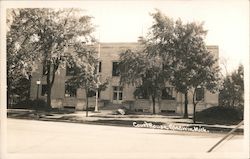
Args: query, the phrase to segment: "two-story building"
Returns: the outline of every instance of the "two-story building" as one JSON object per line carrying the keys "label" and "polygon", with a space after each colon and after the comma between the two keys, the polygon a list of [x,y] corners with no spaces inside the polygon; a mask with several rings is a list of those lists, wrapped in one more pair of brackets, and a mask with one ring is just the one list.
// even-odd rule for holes
{"label": "two-story building", "polygon": [[[107,78],[111,79],[109,83],[106,90],[102,91],[98,94],[98,103],[100,110],[105,106],[109,105],[118,106],[125,106],[136,111],[152,112],[152,102],[147,96],[143,95],[136,97],[134,95],[135,87],[129,86],[121,87],[119,84],[119,74],[117,70],[119,59],[119,53],[127,49],[133,50],[139,47],[138,43],[101,43],[99,50],[100,54],[99,71],[103,79]],[[78,110],[83,110],[86,108],[85,101],[85,91],[82,89],[73,89],[67,86],[66,82],[71,76],[72,71],[69,67],[65,69],[60,69],[56,74],[55,81],[52,90],[51,99],[52,97],[52,107],[62,108],[67,107],[72,107]],[[174,87],[170,85],[166,84],[166,88],[162,92],[162,98],[156,104],[156,112],[174,112],[182,114],[184,111],[184,95],[175,91]],[[37,97],[41,99],[46,99],[46,82],[45,77],[42,65],[40,65],[37,70],[32,76],[31,91],[31,99],[36,99]],[[218,106],[218,94],[214,94],[200,88],[195,99],[200,101],[197,107],[197,111],[213,106]],[[88,95],[89,97],[89,107],[95,107],[95,92],[93,92]],[[208,50],[218,58],[219,51],[217,46],[207,46]],[[192,97],[190,92],[189,95],[189,108],[188,110],[191,115],[192,112]],[[36,84],[38,80],[40,83]]]}

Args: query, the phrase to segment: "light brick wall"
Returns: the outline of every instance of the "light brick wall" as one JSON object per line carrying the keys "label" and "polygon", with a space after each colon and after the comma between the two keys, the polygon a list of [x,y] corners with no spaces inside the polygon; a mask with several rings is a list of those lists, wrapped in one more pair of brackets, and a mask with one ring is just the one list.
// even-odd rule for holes
{"label": "light brick wall", "polygon": [[[135,50],[139,47],[138,43],[101,43],[100,55],[100,59],[102,63],[101,70],[101,80],[108,78],[111,80],[106,90],[101,92],[100,97],[100,106],[103,106],[103,100],[108,100],[112,102],[113,98],[113,86],[119,86],[119,77],[112,77],[112,62],[119,62],[119,54],[127,49]],[[71,77],[66,76],[66,71],[64,68],[60,68],[56,75],[54,84],[52,88],[52,106],[54,107],[73,106],[77,108],[75,109],[81,110],[86,108],[85,98],[85,91],[82,89],[77,89],[77,98],[69,98],[64,96],[65,88],[65,81]],[[166,101],[162,100],[161,102],[156,104],[156,112],[160,112],[162,110],[174,110],[178,113],[184,113],[184,97],[181,93],[174,92],[176,97],[176,101]],[[123,90],[123,100],[125,104],[127,100],[128,101],[134,101],[133,108],[142,108],[152,112],[152,102],[149,100],[135,100],[133,93],[136,87],[129,86],[125,86]],[[31,99],[36,99],[37,89],[36,81],[39,79],[42,81],[42,84],[46,84],[46,80],[45,76],[42,76],[42,65],[38,65],[37,70],[32,74],[31,89]],[[206,91],[205,96],[205,101],[197,106],[197,111],[207,107],[214,106],[218,104],[218,94],[213,94]],[[218,59],[219,55],[219,51],[218,46],[208,46],[208,48]],[[189,113],[192,113],[192,97],[190,92],[188,97],[189,101]],[[94,98],[89,100],[90,106],[94,106],[95,102]],[[47,99],[41,96],[41,86],[40,84],[39,93],[39,99]],[[95,46],[96,48],[99,46]]]}

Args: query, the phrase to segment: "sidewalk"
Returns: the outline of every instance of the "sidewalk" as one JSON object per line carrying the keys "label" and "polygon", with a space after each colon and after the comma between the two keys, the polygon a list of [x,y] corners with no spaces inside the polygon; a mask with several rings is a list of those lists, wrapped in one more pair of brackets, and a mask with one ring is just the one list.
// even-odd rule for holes
{"label": "sidewalk", "polygon": [[[194,124],[192,123],[192,119],[184,119],[180,116],[174,115],[169,116],[161,115],[139,115],[135,114],[131,115],[113,115],[112,110],[102,110],[97,113],[90,111],[88,113],[88,118],[85,111],[75,111],[43,112],[39,112],[37,113],[33,110],[9,109],[8,110],[8,117],[11,118],[26,119],[46,121],[68,122],[89,124],[104,125],[120,126],[133,127],[133,123],[141,124],[150,123],[154,125],[171,125],[184,127],[191,128],[196,127],[203,128],[213,133],[227,133],[237,125],[209,125],[200,123]],[[244,130],[243,129],[243,124],[235,133],[239,134],[243,134]]]}

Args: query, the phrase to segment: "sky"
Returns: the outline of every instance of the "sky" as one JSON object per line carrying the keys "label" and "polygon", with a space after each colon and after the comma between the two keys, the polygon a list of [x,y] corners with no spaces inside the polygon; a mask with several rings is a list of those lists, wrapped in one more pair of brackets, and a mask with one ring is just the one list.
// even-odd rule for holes
{"label": "sky", "polygon": [[135,1],[129,0],[125,1],[121,0],[115,1],[98,0],[90,1],[76,1],[66,0],[62,1],[6,1],[6,8],[19,7],[48,7],[46,8],[55,7],[76,7],[85,9],[87,14],[93,16],[93,23],[97,26],[95,35],[102,42],[136,42],[139,36],[146,36],[148,29],[152,24],[153,20],[149,13],[154,13],[156,8],[163,12],[167,16],[175,20],[179,18],[185,22],[190,22],[195,21],[200,22],[204,22],[204,27],[208,32],[206,39],[205,38],[207,45],[219,45],[219,60],[224,73],[226,67],[228,72],[230,72],[238,67],[240,63],[246,65],[248,62],[249,42],[249,4],[248,0],[186,0],[139,0]]}

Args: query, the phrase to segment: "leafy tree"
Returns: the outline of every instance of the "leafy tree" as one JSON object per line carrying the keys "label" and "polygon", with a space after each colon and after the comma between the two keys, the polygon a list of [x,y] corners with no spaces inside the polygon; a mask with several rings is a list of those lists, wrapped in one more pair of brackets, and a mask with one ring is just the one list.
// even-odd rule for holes
{"label": "leafy tree", "polygon": [[[24,40],[29,39],[31,40],[26,44],[30,46],[27,47],[21,43],[18,43],[24,51],[36,58],[36,63],[37,61],[41,62],[45,70],[47,86],[48,90],[47,94],[47,102],[50,107],[51,105],[51,89],[53,85],[55,79],[55,75],[59,67],[64,67],[67,62],[68,58],[70,54],[66,51],[70,44],[80,41],[85,41],[86,43],[95,41],[91,34],[95,30],[91,23],[91,17],[82,14],[82,10],[78,9],[49,9],[45,8],[41,9],[35,8],[33,9],[18,9],[19,15],[18,21],[22,22],[23,32],[28,34],[23,34],[19,32],[12,27],[13,33],[17,32],[23,36]],[[31,58],[27,58],[29,62],[32,61]],[[18,28],[20,28],[20,23],[17,23]],[[76,58],[73,59],[77,60]]]}
{"label": "leafy tree", "polygon": [[[218,77],[218,68],[216,65],[216,60],[208,51],[205,45],[204,39],[206,35],[206,32],[203,28],[203,24],[199,24],[194,22],[190,23],[183,24],[181,20],[174,21],[166,16],[157,9],[157,12],[152,14],[154,19],[154,23],[151,28],[151,32],[149,33],[149,37],[146,44],[148,49],[151,50],[151,56],[157,56],[163,60],[164,70],[164,78],[170,82],[175,88],[179,92],[185,94],[185,103],[184,101],[185,108],[184,117],[187,118],[188,116],[188,93],[190,90],[194,90],[193,94],[193,98],[194,99],[196,92],[197,87],[206,87],[207,89],[212,91],[217,85]],[[195,113],[196,101],[193,100],[194,108]]]}
{"label": "leafy tree", "polygon": [[69,59],[69,63],[68,64],[69,66],[74,68],[74,75],[68,81],[67,79],[67,84],[75,88],[81,88],[85,90],[86,106],[86,118],[88,115],[88,95],[90,91],[101,91],[105,90],[108,83],[108,79],[104,79],[102,83],[100,79],[101,78],[99,74],[96,72],[96,68],[98,63],[97,52],[96,54],[95,48],[88,46],[89,47],[83,46],[87,44],[79,43],[77,43],[73,45],[75,52],[70,54]]}
{"label": "leafy tree", "polygon": [[159,11],[150,15],[155,19],[152,26],[150,29],[146,38],[141,37],[140,42],[141,42],[141,46],[138,51],[134,51],[128,50],[120,55],[121,83],[124,84],[132,84],[138,86],[138,88],[135,93],[140,92],[145,92],[152,99],[153,107],[153,113],[155,113],[155,107],[156,99],[160,98],[162,94],[162,90],[165,88],[166,82],[170,79],[173,68],[173,40],[174,36],[173,34],[174,28],[174,24],[173,20],[165,16]]}
{"label": "leafy tree", "polygon": [[224,78],[222,88],[220,91],[219,97],[219,101],[221,106],[232,107],[238,107],[242,109],[244,104],[243,105],[244,101],[244,69],[243,65],[241,65],[238,67],[239,68],[230,74],[232,75],[228,75]]}
{"label": "leafy tree", "polygon": [[212,54],[206,48],[204,40],[206,32],[203,28],[203,24],[199,24],[194,22],[183,24],[181,20],[174,21],[163,14],[158,9],[157,12],[152,14],[154,22],[146,39],[141,39],[142,45],[141,51],[133,52],[129,50],[121,54],[120,58],[121,62],[121,83],[130,84],[135,84],[139,83],[148,94],[152,97],[153,107],[155,103],[155,98],[160,98],[162,88],[164,88],[167,81],[169,81],[175,87],[177,91],[185,94],[185,110],[184,117],[188,117],[187,111],[188,99],[188,93],[193,89],[194,123],[195,121],[195,110],[197,103],[195,99],[197,88],[202,87],[213,92],[216,89],[219,78],[219,70],[216,64],[216,60]]}
{"label": "leafy tree", "polygon": [[17,10],[8,9],[7,12],[7,87],[7,102],[9,103],[10,98],[15,95],[24,96],[29,96],[29,87],[31,78],[31,74],[32,70],[36,68],[34,62],[36,58],[34,52],[36,52],[37,48],[32,47],[34,40],[32,35],[35,34],[35,29],[29,29],[34,27],[34,23],[31,21],[26,19],[26,15],[27,16],[23,10],[15,9]]}
{"label": "leafy tree", "polygon": [[135,93],[138,91],[144,91],[149,95],[152,100],[153,106],[153,114],[155,114],[155,107],[156,99],[161,97],[161,92],[162,90],[165,86],[165,80],[164,75],[162,72],[162,60],[156,57],[149,57],[147,56],[147,52],[143,51],[138,51],[134,52],[130,50],[126,50],[126,51],[120,54],[120,60],[119,67],[121,74],[120,81],[121,85],[125,85],[125,84],[137,86],[142,89],[138,89]]}
{"label": "leafy tree", "polygon": [[206,89],[212,92],[218,88],[219,76],[219,68],[216,64],[217,60],[207,49],[205,44],[204,39],[206,35],[206,31],[203,28],[203,24],[199,24],[194,22],[185,24],[182,24],[181,20],[177,20],[175,27],[175,45],[176,49],[175,54],[175,68],[171,82],[178,92],[185,94],[185,110],[184,117],[188,117],[187,112],[188,97],[188,93],[191,89],[193,92],[193,120],[195,123],[196,106],[198,102],[195,98],[198,86]]}

